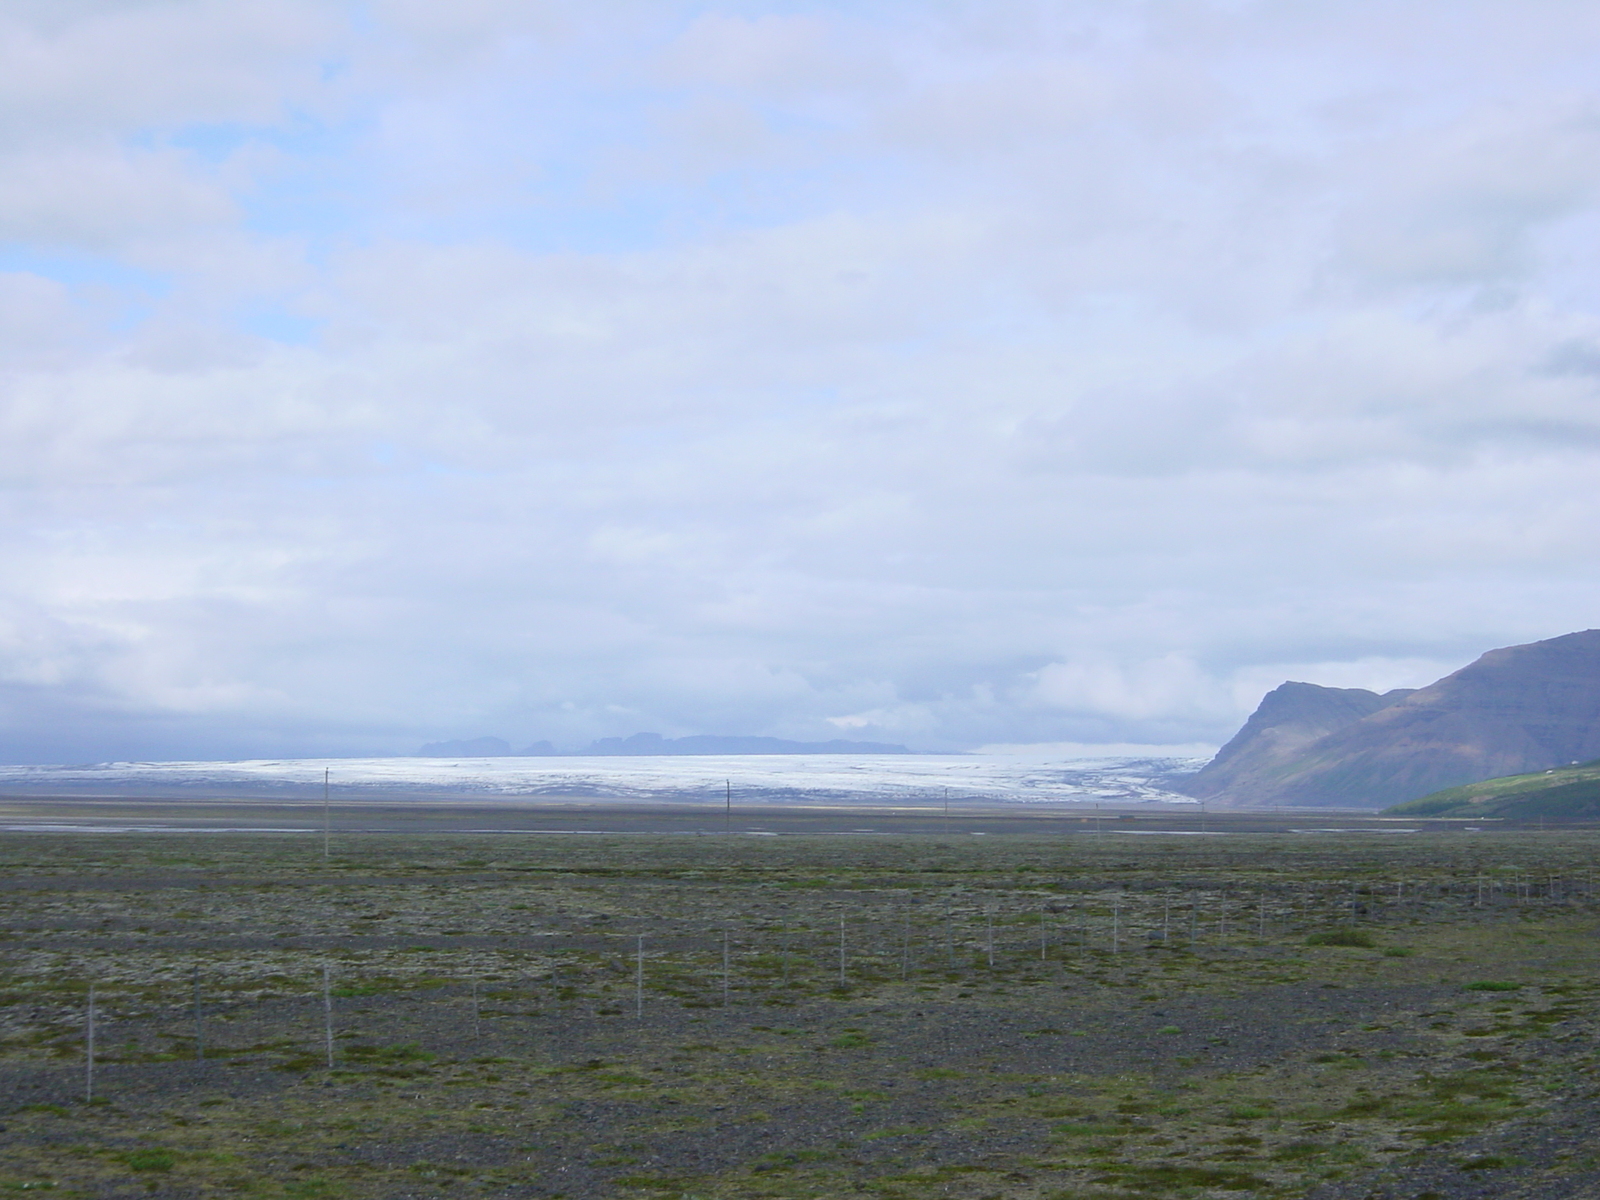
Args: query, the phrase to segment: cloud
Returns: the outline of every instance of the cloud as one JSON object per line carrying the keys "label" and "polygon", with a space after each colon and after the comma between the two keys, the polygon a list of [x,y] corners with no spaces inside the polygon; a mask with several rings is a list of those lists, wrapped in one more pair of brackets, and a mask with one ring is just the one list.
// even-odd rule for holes
{"label": "cloud", "polygon": [[224,189],[191,173],[178,155],[168,152],[136,154],[113,148],[80,148],[71,151],[12,155],[0,180],[0,240],[98,252],[127,246],[132,242],[228,223],[236,216],[231,199]]}
{"label": "cloud", "polygon": [[0,106],[31,120],[0,128],[0,555],[0,758],[407,750],[420,741],[484,735],[573,743],[633,732],[857,736],[939,748],[1021,743],[1187,745],[1224,741],[1263,692],[1288,677],[1345,686],[1410,686],[1491,648],[1595,624],[1597,397],[1595,122],[1584,73],[1600,32],[1587,6],[1551,5],[1512,13],[1412,1],[1383,7],[1000,5],[937,12],[911,5],[765,7],[373,4],[108,2],[12,6],[0,20]]}
{"label": "cloud", "polygon": [[1192,660],[1174,653],[1159,659],[1133,663],[1079,661],[1050,664],[1039,672],[1038,693],[1046,703],[1070,710],[1138,720],[1184,714],[1231,716],[1232,705],[1219,703],[1206,693],[1213,690],[1212,682]]}

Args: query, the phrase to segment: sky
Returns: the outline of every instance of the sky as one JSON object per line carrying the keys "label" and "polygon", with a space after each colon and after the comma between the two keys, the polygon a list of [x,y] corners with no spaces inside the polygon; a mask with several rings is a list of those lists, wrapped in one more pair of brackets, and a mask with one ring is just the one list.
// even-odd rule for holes
{"label": "sky", "polygon": [[857,738],[946,751],[997,745],[1215,746],[1283,679],[1381,689],[1424,684],[1490,649],[1599,625],[1600,539],[1600,8],[1588,1],[952,0],[697,4],[520,0],[8,0],[0,9],[0,762],[406,754],[423,741],[483,735],[569,747],[637,731]]}

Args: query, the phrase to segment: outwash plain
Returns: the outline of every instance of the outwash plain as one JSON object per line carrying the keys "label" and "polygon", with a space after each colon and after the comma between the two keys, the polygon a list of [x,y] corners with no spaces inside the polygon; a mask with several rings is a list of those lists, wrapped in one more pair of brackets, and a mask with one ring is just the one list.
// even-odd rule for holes
{"label": "outwash plain", "polygon": [[[1593,828],[1394,822],[1322,814],[1138,817],[763,810],[738,814],[527,808],[516,833],[471,832],[486,814],[418,805],[340,813],[324,858],[319,806],[252,809],[254,821],[306,832],[7,832],[0,841],[0,1190],[88,1197],[614,1197],[631,1200],[857,1197],[887,1200],[1150,1200],[1209,1197],[1423,1200],[1600,1195],[1600,1089],[1595,1078],[1600,955]],[[6,801],[11,822],[128,818],[135,806]],[[233,820],[248,806],[157,803],[138,811],[187,829]],[[92,1097],[86,1039],[91,984],[96,1027]]]}

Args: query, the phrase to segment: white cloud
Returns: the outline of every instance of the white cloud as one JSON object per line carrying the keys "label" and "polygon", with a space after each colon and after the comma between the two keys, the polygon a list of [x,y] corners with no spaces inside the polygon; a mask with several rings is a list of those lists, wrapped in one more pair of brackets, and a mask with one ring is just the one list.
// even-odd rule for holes
{"label": "white cloud", "polygon": [[17,115],[19,102],[29,106],[34,119],[28,125],[36,136],[61,127],[130,130],[149,124],[173,125],[198,119],[273,121],[298,90],[313,88],[322,72],[317,56],[336,44],[346,27],[337,7],[314,0],[25,0],[8,4],[0,24],[0,95],[6,111]]}
{"label": "white cloud", "polygon": [[132,153],[113,147],[82,148],[56,153],[33,152],[11,156],[0,176],[0,240],[97,251],[126,247],[131,242],[231,222],[237,215],[230,197],[215,182],[198,178],[175,153]]}
{"label": "white cloud", "polygon": [[1075,661],[1050,664],[1038,673],[1038,694],[1046,703],[1069,710],[1140,720],[1157,717],[1231,716],[1230,706],[1217,703],[1215,683],[1194,662],[1181,654],[1170,654],[1158,659],[1129,663],[1110,661]]}
{"label": "white cloud", "polygon": [[1191,744],[1222,741],[1264,691],[1291,676],[1339,686],[1412,686],[1491,647],[1595,624],[1600,297],[1583,266],[1600,248],[1587,68],[1600,28],[1585,5],[1499,11],[1417,2],[1377,7],[1002,5],[933,15],[923,6],[755,8],[377,3],[362,24],[337,4],[112,2],[13,6],[0,19],[0,107],[31,118],[0,129],[0,340],[0,555],[0,757],[405,748],[440,735],[579,741],[638,730],[867,737],[937,747],[990,743]]}

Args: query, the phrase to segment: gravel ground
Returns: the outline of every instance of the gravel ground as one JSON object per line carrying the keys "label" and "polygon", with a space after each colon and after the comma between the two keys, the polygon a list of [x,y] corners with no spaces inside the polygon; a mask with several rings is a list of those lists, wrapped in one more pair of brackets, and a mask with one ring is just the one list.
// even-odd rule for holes
{"label": "gravel ground", "polygon": [[[289,840],[32,838],[12,845],[1,876],[0,1188],[100,1197],[850,1197],[1066,1200],[1249,1196],[1342,1200],[1595,1195],[1595,917],[1586,885],[1596,839],[1570,832],[1475,843],[1471,858],[1458,839],[1238,839],[1221,846],[1084,847],[1083,839],[701,842],[452,841],[392,839],[322,865]],[[84,1019],[90,980],[97,992],[96,1098],[85,1104]],[[196,1061],[195,983],[206,1058]],[[326,1018],[331,1008],[335,1064],[327,1067]]]}

